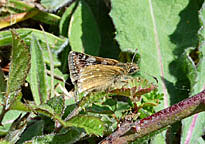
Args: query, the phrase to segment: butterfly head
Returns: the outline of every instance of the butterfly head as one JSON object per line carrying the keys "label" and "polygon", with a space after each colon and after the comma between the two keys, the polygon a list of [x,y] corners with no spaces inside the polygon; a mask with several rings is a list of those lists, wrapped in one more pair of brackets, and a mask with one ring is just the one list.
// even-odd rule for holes
{"label": "butterfly head", "polygon": [[131,63],[127,63],[126,65],[127,69],[126,67],[127,71],[128,74],[133,74],[137,72],[138,70],[139,72],[139,68],[137,64]]}

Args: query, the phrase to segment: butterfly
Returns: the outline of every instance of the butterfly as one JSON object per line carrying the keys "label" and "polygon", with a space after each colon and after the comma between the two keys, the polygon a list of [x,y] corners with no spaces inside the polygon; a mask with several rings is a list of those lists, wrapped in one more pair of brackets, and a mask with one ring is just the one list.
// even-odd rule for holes
{"label": "butterfly", "polygon": [[116,60],[108,58],[104,58],[95,56],[88,55],[83,53],[72,51],[69,53],[68,60],[68,64],[70,72],[70,76],[72,83],[76,86],[78,94],[79,93],[85,92],[90,93],[88,92],[104,91],[109,90],[114,88],[118,85],[124,85],[126,80],[126,79],[130,78],[130,75],[138,71],[139,71],[139,66],[138,68],[137,64],[131,63],[122,63]]}

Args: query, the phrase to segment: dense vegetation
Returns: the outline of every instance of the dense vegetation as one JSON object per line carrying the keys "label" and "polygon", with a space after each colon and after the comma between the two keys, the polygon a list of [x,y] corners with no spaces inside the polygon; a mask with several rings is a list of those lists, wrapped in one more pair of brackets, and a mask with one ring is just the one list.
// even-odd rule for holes
{"label": "dense vegetation", "polygon": [[[184,143],[189,144],[204,143],[205,119],[205,68],[205,5],[203,0],[166,0],[61,0],[43,0],[39,3],[27,2],[15,0],[0,1],[0,93],[1,105],[0,126],[1,142],[8,143],[95,143],[103,142],[126,143],[133,141],[137,143]],[[125,63],[137,63],[140,70],[126,80],[126,85],[121,85],[117,80],[115,87],[108,86],[101,91],[77,93],[78,86],[71,84],[68,65],[68,55],[71,50],[85,53],[91,55],[115,59]]]}

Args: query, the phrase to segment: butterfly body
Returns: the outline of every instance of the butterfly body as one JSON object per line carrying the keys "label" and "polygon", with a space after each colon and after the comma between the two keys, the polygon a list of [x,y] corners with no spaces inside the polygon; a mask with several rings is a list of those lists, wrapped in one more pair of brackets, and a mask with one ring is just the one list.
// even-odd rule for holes
{"label": "butterfly body", "polygon": [[68,59],[70,73],[70,77],[72,82],[77,88],[78,93],[85,92],[103,91],[108,90],[114,88],[119,85],[121,85],[120,86],[125,84],[125,80],[129,77],[129,74],[131,74],[139,70],[138,66],[136,64],[130,63],[122,63],[116,60],[112,59],[93,56],[88,55],[83,53],[71,51],[69,54]]}

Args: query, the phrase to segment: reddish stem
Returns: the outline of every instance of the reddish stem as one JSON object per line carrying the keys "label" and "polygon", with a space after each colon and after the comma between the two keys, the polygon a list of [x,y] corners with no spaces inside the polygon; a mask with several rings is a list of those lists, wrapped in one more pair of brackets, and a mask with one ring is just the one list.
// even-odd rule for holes
{"label": "reddish stem", "polygon": [[[122,142],[122,143],[130,141],[134,141],[135,139],[140,138],[150,133],[158,130],[174,123],[194,114],[204,111],[205,111],[205,90],[203,90],[203,91],[196,95],[192,97],[186,99],[172,106],[162,110],[148,117],[132,123],[133,122],[126,122],[113,133],[102,141],[99,143],[107,144],[112,143],[117,143]],[[128,132],[131,132],[131,134],[124,136],[122,136]]]}

